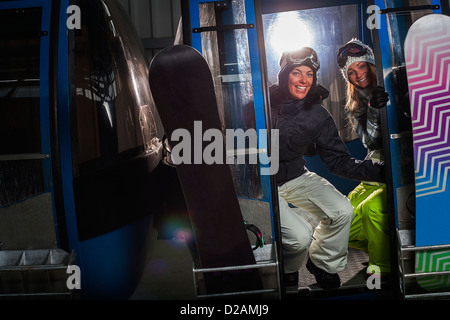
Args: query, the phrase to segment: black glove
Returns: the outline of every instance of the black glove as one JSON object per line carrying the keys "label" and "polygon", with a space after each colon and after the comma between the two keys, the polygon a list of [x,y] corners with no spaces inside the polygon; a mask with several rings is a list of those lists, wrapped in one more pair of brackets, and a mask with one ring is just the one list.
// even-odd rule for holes
{"label": "black glove", "polygon": [[369,103],[371,107],[379,109],[385,107],[387,103],[389,100],[389,96],[387,92],[385,92],[384,88],[380,86],[378,86],[371,92],[372,96]]}

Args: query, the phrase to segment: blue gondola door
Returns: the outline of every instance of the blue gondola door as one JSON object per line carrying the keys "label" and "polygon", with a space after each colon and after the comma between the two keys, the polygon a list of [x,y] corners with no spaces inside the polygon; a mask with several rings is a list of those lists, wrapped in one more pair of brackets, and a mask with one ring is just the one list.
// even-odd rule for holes
{"label": "blue gondola door", "polygon": [[0,250],[51,249],[59,246],[54,209],[51,144],[50,139],[49,86],[50,15],[51,9],[51,1],[43,0],[41,1],[0,2],[1,41],[0,76],[0,207],[1,214],[0,233]]}
{"label": "blue gondola door", "polygon": [[[189,7],[187,14],[183,17],[184,43],[193,47],[203,54],[210,67],[215,85],[215,90],[223,131],[227,139],[227,156],[234,157],[235,163],[230,166],[233,175],[236,192],[244,219],[260,228],[266,243],[265,248],[255,250],[256,261],[261,250],[270,248],[272,261],[276,266],[276,270],[271,274],[277,276],[278,290],[281,296],[283,283],[279,281],[282,276],[282,262],[279,258],[281,251],[281,243],[277,196],[270,171],[276,168],[276,156],[269,151],[272,142],[276,142],[276,133],[268,131],[267,124],[268,119],[262,80],[264,71],[261,70],[261,53],[258,44],[257,15],[254,0],[246,1],[184,1],[185,7]],[[245,139],[240,139],[245,133]],[[228,143],[234,141],[233,146]]]}

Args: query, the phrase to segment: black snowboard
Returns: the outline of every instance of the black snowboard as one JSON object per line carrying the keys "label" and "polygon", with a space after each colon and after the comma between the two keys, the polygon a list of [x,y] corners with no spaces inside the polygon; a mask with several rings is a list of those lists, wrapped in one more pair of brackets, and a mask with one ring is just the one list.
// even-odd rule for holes
{"label": "black snowboard", "polygon": [[[174,130],[184,128],[191,134],[191,164],[182,163],[177,165],[177,169],[191,221],[201,268],[213,268],[256,264],[237,198],[229,166],[226,162],[209,164],[203,163],[194,165],[194,121],[201,121],[202,135],[209,128],[220,129],[221,127],[212,77],[208,64],[201,54],[192,47],[184,45],[173,45],[159,52],[151,62],[149,74],[149,81],[153,97],[171,147],[181,142],[170,140]],[[258,269],[247,269],[222,272],[204,273],[206,288],[208,293],[232,292],[263,289]],[[203,142],[202,149],[207,145],[212,142]],[[225,158],[225,145],[222,152]]]}

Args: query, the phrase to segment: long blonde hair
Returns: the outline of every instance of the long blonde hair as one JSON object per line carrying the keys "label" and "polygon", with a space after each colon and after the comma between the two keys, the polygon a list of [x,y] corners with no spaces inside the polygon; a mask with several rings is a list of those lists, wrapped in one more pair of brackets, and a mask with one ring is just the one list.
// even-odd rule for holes
{"label": "long blonde hair", "polygon": [[[347,112],[349,121],[352,127],[354,122],[354,115],[359,105],[359,98],[357,93],[356,86],[349,81],[346,81],[346,100],[345,111]],[[372,63],[367,63],[369,67],[369,76],[371,80],[370,88],[375,88],[377,84],[376,69],[375,65],[371,64]]]}

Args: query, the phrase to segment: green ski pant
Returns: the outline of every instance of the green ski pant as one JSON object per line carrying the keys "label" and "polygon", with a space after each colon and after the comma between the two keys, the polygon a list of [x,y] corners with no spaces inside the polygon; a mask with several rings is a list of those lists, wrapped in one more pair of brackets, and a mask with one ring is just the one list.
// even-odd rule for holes
{"label": "green ski pant", "polygon": [[349,246],[350,247],[362,250],[368,253],[369,257],[369,266],[374,265],[379,267],[382,275],[390,273],[390,256],[389,233],[386,185],[372,185],[361,182],[348,196],[354,208],[355,215],[350,229]]}

